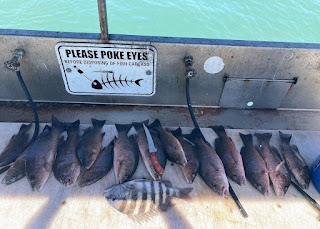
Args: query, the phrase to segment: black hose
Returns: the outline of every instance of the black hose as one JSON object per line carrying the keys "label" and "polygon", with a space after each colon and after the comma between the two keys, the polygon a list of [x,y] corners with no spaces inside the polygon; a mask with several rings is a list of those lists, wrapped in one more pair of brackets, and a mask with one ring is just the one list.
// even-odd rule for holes
{"label": "black hose", "polygon": [[[189,90],[189,82],[190,78],[188,77],[186,77],[186,97],[187,101],[188,109],[194,125],[196,128],[200,129],[198,124],[194,115],[193,109],[191,103],[190,95]],[[232,187],[229,182],[229,191],[233,199],[240,210],[243,216],[246,218],[249,216],[243,207]],[[202,139],[206,142],[206,140],[203,135],[201,131],[200,131]]]}
{"label": "black hose", "polygon": [[34,116],[35,123],[35,127],[33,136],[30,141],[26,147],[26,148],[30,146],[36,139],[38,135],[39,131],[39,119],[35,103],[33,101],[31,96],[29,92],[21,75],[20,71],[16,71],[17,76],[21,86],[28,100],[33,112]]}

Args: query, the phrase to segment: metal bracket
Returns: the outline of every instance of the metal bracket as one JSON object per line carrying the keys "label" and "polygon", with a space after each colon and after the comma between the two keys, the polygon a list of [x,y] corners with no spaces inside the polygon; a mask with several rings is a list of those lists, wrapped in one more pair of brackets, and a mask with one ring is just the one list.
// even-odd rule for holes
{"label": "metal bracket", "polygon": [[185,76],[188,78],[191,78],[195,76],[196,74],[196,70],[193,68],[191,68],[193,64],[193,58],[192,56],[188,56],[184,58],[185,65],[187,69],[186,70]]}
{"label": "metal bracket", "polygon": [[10,70],[15,71],[19,71],[20,69],[20,61],[22,58],[25,52],[23,49],[16,49],[13,54],[13,55],[12,59],[5,62],[4,63],[5,67],[9,69]]}
{"label": "metal bracket", "polygon": [[256,81],[273,82],[282,82],[296,84],[298,80],[298,77],[295,77],[291,79],[274,79],[258,78],[243,78],[231,77],[230,78],[228,74],[225,74],[223,79],[224,81],[224,82],[233,80],[242,81]]}

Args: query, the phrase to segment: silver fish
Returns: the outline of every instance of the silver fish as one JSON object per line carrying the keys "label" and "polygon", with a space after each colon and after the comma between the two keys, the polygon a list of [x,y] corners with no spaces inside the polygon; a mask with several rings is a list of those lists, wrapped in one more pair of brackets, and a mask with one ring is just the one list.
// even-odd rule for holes
{"label": "silver fish", "polygon": [[0,167],[4,167],[4,166],[8,165],[16,160],[26,148],[28,144],[28,140],[29,136],[27,132],[30,128],[32,124],[27,124],[29,125],[22,124],[18,133],[18,134],[12,136],[12,137],[8,144],[3,151],[0,156]]}
{"label": "silver fish", "polygon": [[106,190],[104,194],[108,202],[116,209],[122,213],[127,215],[134,220],[138,222],[145,221],[149,219],[152,216],[162,211],[167,211],[171,206],[171,199],[174,197],[183,198],[187,199],[190,198],[189,194],[192,190],[192,188],[173,188],[171,182],[163,180],[159,181],[151,181],[142,179],[131,181],[118,185],[112,187]]}
{"label": "silver fish", "polygon": [[301,155],[296,145],[290,145],[290,142],[292,135],[288,134],[285,134],[280,131],[279,130],[279,134],[281,142],[281,147],[283,155],[290,171],[291,171],[295,178],[303,189],[308,189],[310,181],[310,170],[308,165],[304,159]]}
{"label": "silver fish", "polygon": [[58,148],[58,150],[54,165],[53,166],[53,172],[55,177],[59,182],[68,187],[74,185],[80,173],[81,165],[76,153],[77,149],[77,144],[80,121],[78,120],[74,122],[66,124],[68,136],[67,140],[62,142]]}
{"label": "silver fish", "polygon": [[46,126],[42,132],[31,146],[27,152],[26,159],[26,174],[30,184],[33,190],[40,191],[47,180],[51,172],[55,159],[57,151],[59,141],[59,137],[61,133],[65,130],[65,124],[58,121],[53,115],[52,120],[52,127]]}
{"label": "silver fish", "polygon": [[93,118],[91,119],[93,126],[88,128],[84,132],[80,137],[79,142],[77,149],[77,155],[82,165],[87,169],[89,169],[92,165],[96,159],[101,149],[102,140],[105,133],[101,132],[102,128],[105,123],[105,120],[101,121]]}
{"label": "silver fish", "polygon": [[183,149],[179,141],[173,135],[169,129],[163,129],[159,120],[157,118],[153,123],[148,126],[148,128],[153,129],[154,129],[158,132],[166,152],[169,160],[180,165],[184,166],[187,164],[187,160]]}

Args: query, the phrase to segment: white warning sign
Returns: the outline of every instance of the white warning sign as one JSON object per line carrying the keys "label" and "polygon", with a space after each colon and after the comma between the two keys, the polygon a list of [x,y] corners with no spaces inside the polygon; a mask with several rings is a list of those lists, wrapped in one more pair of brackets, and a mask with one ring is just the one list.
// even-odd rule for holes
{"label": "white warning sign", "polygon": [[56,53],[60,66],[66,90],[71,94],[78,95],[111,95],[134,96],[151,96],[155,94],[156,84],[156,69],[157,51],[154,46],[146,45],[133,45],[111,44],[75,43],[60,43],[56,44]]}

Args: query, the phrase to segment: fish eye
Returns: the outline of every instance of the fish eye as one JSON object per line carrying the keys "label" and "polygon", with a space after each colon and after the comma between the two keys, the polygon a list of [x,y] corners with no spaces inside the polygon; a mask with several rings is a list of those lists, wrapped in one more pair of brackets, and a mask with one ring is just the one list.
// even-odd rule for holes
{"label": "fish eye", "polygon": [[213,187],[217,187],[216,183],[215,185],[214,183]]}
{"label": "fish eye", "polygon": [[114,197],[113,196],[112,201],[115,201],[117,199]]}
{"label": "fish eye", "polygon": [[237,175],[235,174],[231,175],[234,177],[237,177]]}
{"label": "fish eye", "polygon": [[129,176],[129,174],[125,174],[125,178],[128,178]]}
{"label": "fish eye", "polygon": [[261,184],[257,184],[257,185],[259,188],[263,186]]}

